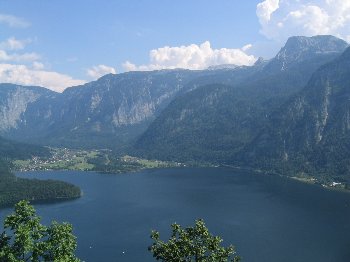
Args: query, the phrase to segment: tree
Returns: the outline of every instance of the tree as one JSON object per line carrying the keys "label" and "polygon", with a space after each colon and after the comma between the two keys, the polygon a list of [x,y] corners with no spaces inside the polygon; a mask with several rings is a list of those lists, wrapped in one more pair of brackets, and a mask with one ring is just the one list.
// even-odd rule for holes
{"label": "tree", "polygon": [[231,245],[226,248],[220,245],[223,240],[220,237],[210,234],[203,220],[196,220],[194,227],[189,227],[184,229],[176,223],[171,225],[172,229],[172,234],[167,243],[160,240],[160,235],[158,231],[152,231],[151,238],[154,242],[148,249],[156,259],[168,262],[189,262],[193,261],[198,262],[224,262],[231,261],[236,262],[240,261],[240,257],[236,256],[235,248]]}
{"label": "tree", "polygon": [[4,222],[4,230],[0,237],[0,262],[23,262],[30,261],[35,262],[42,261],[65,262],[77,262],[81,261],[73,254],[77,246],[76,238],[72,233],[72,225],[65,223],[60,224],[54,221],[48,228],[40,223],[40,217],[37,216],[34,207],[30,205],[28,201],[21,201],[15,205],[15,212],[7,217]]}

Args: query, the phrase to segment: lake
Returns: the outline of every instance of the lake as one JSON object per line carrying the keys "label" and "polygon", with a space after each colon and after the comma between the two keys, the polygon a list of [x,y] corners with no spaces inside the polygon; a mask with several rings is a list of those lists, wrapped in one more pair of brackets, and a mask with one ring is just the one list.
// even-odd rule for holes
{"label": "lake", "polygon": [[[74,225],[74,232],[78,239],[77,255],[84,261],[115,261],[142,262],[155,261],[146,248],[152,243],[149,237],[151,229],[158,229],[163,240],[169,237],[171,223],[176,222],[182,225],[193,225],[195,219],[203,217],[211,233],[222,237],[225,245],[234,244],[245,262],[313,262],[350,262],[350,194],[327,190],[317,186],[305,184],[281,177],[254,174],[226,169],[202,168],[148,170],[134,173],[112,175],[89,172],[62,171],[17,173],[22,177],[49,178],[67,181],[80,186],[85,194],[79,199],[65,202],[36,205],[37,212],[43,219],[44,224],[52,220],[67,221]],[[3,208],[0,212],[1,224],[5,215],[13,210]]]}

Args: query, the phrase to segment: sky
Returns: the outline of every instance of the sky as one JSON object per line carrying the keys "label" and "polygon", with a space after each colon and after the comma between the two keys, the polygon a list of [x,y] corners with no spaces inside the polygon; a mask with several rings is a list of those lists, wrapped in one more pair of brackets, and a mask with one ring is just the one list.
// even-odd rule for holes
{"label": "sky", "polygon": [[197,70],[220,64],[253,65],[259,56],[267,59],[274,56],[290,36],[299,35],[310,36],[324,34],[331,34],[350,42],[350,0],[185,0],[49,0],[0,0],[0,83],[10,83],[43,86],[59,92],[70,86],[78,85],[97,79],[107,73],[119,73],[138,70],[151,70],[181,68]]}

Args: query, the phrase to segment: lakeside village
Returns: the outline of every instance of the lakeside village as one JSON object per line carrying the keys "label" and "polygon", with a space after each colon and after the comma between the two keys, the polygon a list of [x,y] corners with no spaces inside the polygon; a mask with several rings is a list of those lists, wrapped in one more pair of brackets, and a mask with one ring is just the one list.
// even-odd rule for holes
{"label": "lakeside village", "polygon": [[97,151],[73,150],[65,148],[50,148],[51,156],[47,157],[43,157],[33,156],[32,159],[22,160],[16,160],[13,162],[15,171],[27,171],[50,170],[58,170],[60,169],[90,171],[94,166],[88,163],[89,160],[95,157],[101,152]]}
{"label": "lakeside village", "polygon": [[[14,166],[14,170],[23,172],[28,171],[68,170],[91,171],[96,171],[114,173],[131,172],[149,168],[159,168],[182,167],[186,167],[186,164],[175,162],[170,162],[155,160],[148,160],[136,157],[126,155],[124,156],[114,156],[111,150],[104,149],[102,150],[76,150],[65,148],[50,148],[51,156],[49,157],[39,157],[35,156],[27,160],[16,160],[13,162]],[[319,185],[326,188],[343,189],[347,189],[345,184],[337,181],[327,181],[313,177],[300,176],[295,176],[290,178],[306,183]]]}
{"label": "lakeside village", "polygon": [[185,167],[187,166],[183,163],[154,160],[148,160],[136,157],[126,155],[124,156],[115,156],[111,150],[104,149],[102,150],[77,150],[65,148],[50,148],[51,157],[43,157],[33,156],[32,159],[22,160],[13,160],[14,170],[22,172],[29,171],[69,170],[90,171],[98,171],[115,173],[137,171],[142,169],[153,168]]}

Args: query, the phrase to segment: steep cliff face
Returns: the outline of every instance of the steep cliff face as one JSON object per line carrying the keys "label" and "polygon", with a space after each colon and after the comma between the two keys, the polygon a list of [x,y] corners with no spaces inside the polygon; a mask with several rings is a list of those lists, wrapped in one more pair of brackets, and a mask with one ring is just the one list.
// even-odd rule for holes
{"label": "steep cliff face", "polygon": [[243,159],[247,162],[256,162],[259,166],[267,159],[271,159],[277,164],[289,166],[298,172],[304,172],[306,168],[311,168],[320,171],[325,170],[336,173],[340,176],[350,174],[350,127],[349,123],[350,107],[350,47],[343,55],[332,62],[320,68],[313,76],[305,88],[297,95],[285,104],[271,116],[268,125],[245,150]]}
{"label": "steep cliff face", "polygon": [[18,140],[36,142],[46,144],[76,146],[110,146],[123,144],[141,133],[160,111],[165,108],[168,104],[180,91],[185,93],[187,89],[197,88],[197,84],[190,84],[197,76],[213,75],[215,71],[163,70],[150,72],[133,72],[115,75],[107,75],[95,81],[82,86],[69,88],[61,94],[51,92],[43,88],[30,88],[11,85],[6,88],[2,88],[0,114],[2,115],[0,131],[6,137]]}
{"label": "steep cliff face", "polygon": [[34,102],[38,99],[39,95],[29,90],[23,88],[17,87],[13,92],[9,93],[6,99],[0,109],[0,126],[1,130],[8,130],[12,128],[17,128],[18,124],[18,121],[21,121],[21,115],[26,111],[28,104]]}
{"label": "steep cliff face", "polygon": [[63,105],[62,117],[64,118],[74,112],[75,118],[79,119],[81,123],[89,123],[93,125],[95,121],[99,121],[101,117],[108,118],[108,122],[112,127],[117,128],[122,126],[138,124],[149,119],[173,97],[189,80],[193,78],[195,74],[186,70],[179,70],[177,71],[138,72],[116,75],[107,75],[95,82],[90,83],[84,86],[67,89],[63,94]]}
{"label": "steep cliff face", "polygon": [[[192,91],[175,99],[150,126],[135,144],[135,148],[142,154],[151,157],[186,160],[186,158],[222,162],[230,162],[236,154],[254,139],[268,122],[270,115],[291,96],[296,94],[304,87],[314,71],[326,63],[337,57],[343,52],[347,45],[343,40],[328,36],[320,37],[294,37],[288,40],[285,46],[271,61],[267,62],[260,61],[248,71],[240,70],[240,75],[246,78],[237,78],[233,81],[229,81],[230,77],[226,74],[226,81],[217,82],[229,85],[210,85]],[[323,103],[323,112],[318,118],[319,122],[316,137],[322,135],[328,112],[328,100]],[[297,107],[304,101],[295,102]]]}
{"label": "steep cliff face", "polygon": [[96,138],[96,145],[103,140],[103,144],[107,145],[124,143],[138,134],[154,119],[155,115],[167,105],[170,101],[196,74],[187,70],[179,70],[177,71],[139,72],[135,72],[117,75],[107,75],[96,81],[83,86],[67,89],[60,98],[60,109],[56,117],[57,121],[52,127],[53,130],[58,130],[64,127],[59,133],[55,132],[55,137],[59,137],[61,141],[66,140],[87,140],[93,136]]}
{"label": "steep cliff face", "polygon": [[[147,72],[132,72],[115,75],[107,75],[96,81],[84,85],[66,89],[62,94],[50,92],[45,95],[38,95],[34,92],[33,97],[28,98],[32,91],[21,86],[22,93],[27,92],[27,96],[20,95],[23,104],[20,111],[15,108],[15,104],[8,105],[4,102],[6,117],[11,120],[2,126],[0,133],[8,138],[28,142],[63,146],[90,147],[113,147],[122,145],[129,142],[145,131],[147,127],[174,98],[196,89],[204,84],[217,83],[239,84],[257,71],[261,70],[263,65],[253,67],[239,67],[198,71],[182,70],[166,70]],[[16,91],[14,85],[8,90],[3,89],[3,98],[13,96]],[[19,111],[14,115],[14,110]]]}
{"label": "steep cliff face", "polygon": [[5,132],[10,130],[19,128],[20,126],[27,125],[27,120],[24,116],[29,106],[34,103],[39,99],[43,97],[50,97],[55,93],[40,87],[25,87],[16,85],[8,84],[0,84],[0,132]]}
{"label": "steep cliff face", "polygon": [[[60,94],[41,88],[30,88],[10,85],[6,88],[0,88],[0,134],[8,138],[28,142],[75,147],[116,147],[135,140],[153,123],[136,144],[138,149],[150,151],[154,148],[162,148],[162,145],[177,145],[173,148],[169,147],[169,157],[176,151],[181,152],[190,144],[194,146],[196,155],[202,155],[205,150],[209,159],[213,150],[226,159],[250,142],[267,122],[272,112],[292,95],[296,94],[307,82],[314,71],[322,65],[337,57],[345,48],[347,44],[342,40],[329,36],[310,37],[292,37],[273,60],[267,62],[260,60],[252,67],[222,67],[199,71],[181,70],[166,70],[147,72],[132,72],[115,75],[106,75],[98,80],[82,86],[69,88]],[[309,131],[310,135],[321,142],[329,119],[330,101],[325,99],[315,132]],[[304,100],[300,99],[295,106],[302,106]]]}

